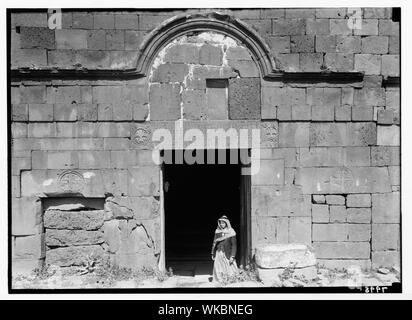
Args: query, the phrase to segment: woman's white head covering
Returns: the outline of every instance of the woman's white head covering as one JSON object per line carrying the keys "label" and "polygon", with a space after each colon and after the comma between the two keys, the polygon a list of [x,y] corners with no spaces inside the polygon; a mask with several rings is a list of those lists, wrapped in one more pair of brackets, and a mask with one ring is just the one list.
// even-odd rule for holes
{"label": "woman's white head covering", "polygon": [[[236,233],[232,227],[230,222],[226,215],[224,215],[218,219],[218,224],[217,228],[215,232],[218,233],[224,233],[223,238],[226,238],[231,237],[236,235]],[[224,229],[221,228],[219,224],[220,221],[222,221],[226,223],[226,228]]]}
{"label": "woman's white head covering", "polygon": [[230,229],[231,229],[231,225],[229,219],[228,220],[227,216],[224,215],[218,219],[218,227],[220,228],[219,222],[221,221],[225,222],[227,228]]}

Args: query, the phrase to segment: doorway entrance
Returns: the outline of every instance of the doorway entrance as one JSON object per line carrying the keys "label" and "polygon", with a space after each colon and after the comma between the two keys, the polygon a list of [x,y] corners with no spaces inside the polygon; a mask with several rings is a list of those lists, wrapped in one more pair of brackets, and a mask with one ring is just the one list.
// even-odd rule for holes
{"label": "doorway entrance", "polygon": [[[205,160],[214,157],[215,164],[191,164],[175,161],[178,152],[182,155],[182,150],[164,150],[164,158],[173,159],[171,163],[163,165],[164,222],[164,233],[165,267],[173,269],[174,274],[190,276],[212,274],[213,264],[211,257],[211,249],[218,218],[223,215],[227,215],[237,235],[237,251],[236,258],[238,265],[247,263],[249,258],[250,224],[250,185],[250,176],[241,176],[241,163],[230,164],[230,152],[239,152],[239,150],[187,150],[183,152],[202,152]],[[223,152],[226,154],[226,161],[223,165],[218,163],[218,154]]]}

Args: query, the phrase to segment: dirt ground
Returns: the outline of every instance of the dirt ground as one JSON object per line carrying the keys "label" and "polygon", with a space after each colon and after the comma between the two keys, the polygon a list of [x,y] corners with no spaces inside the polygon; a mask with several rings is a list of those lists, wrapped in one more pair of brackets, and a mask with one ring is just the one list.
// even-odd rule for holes
{"label": "dirt ground", "polygon": [[[192,276],[158,275],[141,276],[107,275],[102,275],[92,272],[82,275],[78,274],[64,275],[58,270],[56,272],[42,275],[37,274],[33,274],[29,276],[18,276],[13,278],[13,289],[73,289],[112,288],[165,288],[188,287],[264,287],[263,283],[257,280],[252,280],[248,279],[226,283],[213,282],[211,275]],[[294,277],[293,274],[288,278],[280,282],[276,282],[271,286],[282,287],[342,287],[389,286],[395,282],[400,282],[400,274],[396,270],[381,268],[381,269],[353,274],[351,274],[344,270],[342,271],[323,269],[318,269],[317,278],[310,280]]]}

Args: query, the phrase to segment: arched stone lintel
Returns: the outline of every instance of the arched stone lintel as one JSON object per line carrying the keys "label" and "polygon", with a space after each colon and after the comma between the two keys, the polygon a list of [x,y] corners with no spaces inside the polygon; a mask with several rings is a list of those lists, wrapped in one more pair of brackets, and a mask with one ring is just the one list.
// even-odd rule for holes
{"label": "arched stone lintel", "polygon": [[270,52],[269,48],[262,38],[247,25],[243,22],[229,15],[217,12],[211,12],[207,13],[203,13],[177,16],[165,21],[147,35],[139,50],[139,56],[136,68],[136,72],[147,76],[153,61],[161,50],[169,43],[180,36],[196,32],[213,31],[226,35],[238,41],[246,47],[250,52],[253,59],[257,64],[263,78],[271,78],[277,75],[281,76],[281,73],[276,71],[275,61]]}

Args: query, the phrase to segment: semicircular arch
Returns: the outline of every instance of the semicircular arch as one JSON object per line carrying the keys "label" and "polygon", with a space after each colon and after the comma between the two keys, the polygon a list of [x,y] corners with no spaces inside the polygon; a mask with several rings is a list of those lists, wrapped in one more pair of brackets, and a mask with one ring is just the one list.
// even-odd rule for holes
{"label": "semicircular arch", "polygon": [[178,37],[195,32],[213,31],[221,33],[230,37],[238,41],[246,47],[259,68],[263,78],[267,77],[276,72],[275,60],[272,56],[269,48],[262,38],[246,24],[240,20],[229,15],[216,12],[204,13],[177,16],[167,20],[148,34],[139,49],[139,56],[136,67],[136,71],[143,75],[148,75],[149,71],[154,60],[162,49],[169,43]]}

